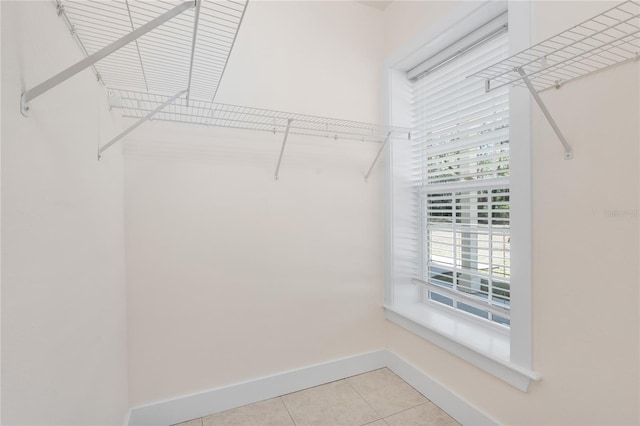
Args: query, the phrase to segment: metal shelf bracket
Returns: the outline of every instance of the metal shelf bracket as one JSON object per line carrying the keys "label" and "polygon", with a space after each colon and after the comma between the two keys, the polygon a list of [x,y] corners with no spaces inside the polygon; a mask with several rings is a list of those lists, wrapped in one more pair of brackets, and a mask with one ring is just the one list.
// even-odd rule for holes
{"label": "metal shelf bracket", "polygon": [[374,167],[383,151],[387,144],[390,138],[391,134],[391,132],[389,132],[386,137],[376,155],[369,169],[365,175],[365,181],[367,181]]}
{"label": "metal shelf bracket", "polygon": [[125,130],[119,134],[106,144],[99,148],[98,153],[98,160],[100,160],[102,152],[103,152],[111,146],[117,142],[130,133],[142,124],[153,117],[154,115],[162,110],[172,103],[184,94],[187,93],[187,90],[183,90],[167,100],[155,109],[150,112],[140,119],[135,123]]}
{"label": "metal shelf bracket", "polygon": [[128,34],[94,53],[36,86],[22,93],[21,98],[21,114],[28,116],[29,107],[28,103],[35,98],[80,72],[106,57],[155,28],[187,10],[195,6],[195,0],[191,0],[180,4]]}
{"label": "metal shelf bracket", "polygon": [[640,58],[640,0],[626,0],[568,29],[473,73],[471,76],[484,79],[486,92],[506,87],[527,87],[533,97],[563,145],[565,159],[573,159],[573,151],[539,95],[543,90],[558,89],[568,83],[631,61]]}
{"label": "metal shelf bracket", "polygon": [[287,139],[291,125],[291,124],[293,120],[292,119],[288,119],[286,128],[281,148],[277,165],[275,173],[275,180],[279,180],[279,171],[284,152]]}
{"label": "metal shelf bracket", "polygon": [[188,107],[191,93],[192,80],[193,72],[194,59],[196,47],[196,43],[198,30],[198,26],[200,13],[200,7],[202,0],[196,0],[195,12],[193,30],[192,43],[190,61],[188,80],[187,92],[186,99],[186,104]]}
{"label": "metal shelf bracket", "polygon": [[524,83],[527,87],[533,97],[561,142],[564,148],[564,159],[568,160],[573,158],[573,152],[572,148],[567,141],[544,103],[523,69],[520,67],[515,69],[520,75]]}

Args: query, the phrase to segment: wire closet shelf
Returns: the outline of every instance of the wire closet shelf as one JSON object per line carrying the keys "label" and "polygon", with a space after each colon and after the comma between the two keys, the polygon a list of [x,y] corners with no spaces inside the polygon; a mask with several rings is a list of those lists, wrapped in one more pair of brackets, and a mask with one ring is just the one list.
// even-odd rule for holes
{"label": "wire closet shelf", "polygon": [[188,98],[214,100],[246,10],[247,2],[239,0],[205,1],[190,2],[161,0],[147,1],[114,0],[108,1],[84,0],[57,0],[58,12],[67,23],[86,56],[93,55],[109,43],[121,39],[154,19],[188,3],[193,5],[112,53],[93,66],[107,88],[114,88],[172,95],[186,88]]}
{"label": "wire closet shelf", "polygon": [[[382,142],[388,137],[402,137],[406,139],[410,129],[395,127],[387,127],[369,123],[280,111],[219,103],[209,101],[193,100],[188,104],[183,96],[153,115],[153,120],[160,120],[229,128],[253,130],[309,136],[370,142]],[[109,98],[110,106],[120,108],[124,117],[142,118],[168,100],[169,96],[122,90],[111,90]]]}
{"label": "wire closet shelf", "polygon": [[[218,103],[214,101],[248,4],[242,0],[206,0],[188,1],[166,0],[143,1],[137,0],[55,0],[58,12],[67,24],[86,57],[96,56],[109,43],[131,37],[122,47],[92,64],[93,70],[109,91],[110,107],[122,109],[123,116],[140,119],[140,123],[150,119],[289,134],[385,143],[388,138],[409,137],[410,129],[391,128],[368,123]],[[132,37],[131,34],[150,22],[166,15],[173,15],[140,36]],[[101,152],[129,133],[128,129],[102,148]]]}
{"label": "wire closet shelf", "polygon": [[526,86],[528,80],[536,91],[540,92],[551,88],[558,88],[567,82],[619,64],[627,61],[640,59],[640,2],[636,0],[629,0],[609,9],[598,15],[495,64],[479,71],[470,76],[485,79],[487,92],[507,85],[518,86]]}
{"label": "wire closet shelf", "polygon": [[564,148],[564,158],[568,160],[573,158],[573,150],[538,93],[553,88],[560,88],[563,84],[632,60],[640,60],[640,0],[629,0],[609,9],[596,16],[469,76],[484,79],[486,93],[505,86],[523,86],[528,89],[560,141]]}

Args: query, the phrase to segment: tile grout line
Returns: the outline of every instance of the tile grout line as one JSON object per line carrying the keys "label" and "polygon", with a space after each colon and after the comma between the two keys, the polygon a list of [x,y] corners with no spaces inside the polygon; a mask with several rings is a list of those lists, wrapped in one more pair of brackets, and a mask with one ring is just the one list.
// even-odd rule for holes
{"label": "tile grout line", "polygon": [[288,408],[284,399],[281,395],[279,398],[288,414],[294,426],[297,425],[291,413]]}
{"label": "tile grout line", "polygon": [[390,425],[383,419],[385,418],[381,418],[379,419],[369,423],[367,423],[364,425],[361,426],[367,426],[380,421],[383,421],[384,424],[388,426]]}
{"label": "tile grout line", "polygon": [[[416,408],[423,405],[430,403],[434,405],[430,400],[427,400],[427,401],[416,405],[399,411],[391,414],[386,417],[383,417],[383,421],[385,419],[396,415]],[[438,408],[440,407],[435,406]]]}
{"label": "tile grout line", "polygon": [[[370,407],[377,416],[379,416],[379,419],[375,420],[376,421],[383,419],[382,415],[378,412],[364,396],[360,394],[360,393],[348,380],[350,377],[347,378],[343,379],[356,393],[357,395],[361,397],[364,402]],[[356,376],[351,376],[351,377],[355,377]],[[369,373],[365,373],[363,374],[367,374]]]}
{"label": "tile grout line", "polygon": [[413,386],[407,382],[401,377],[392,370],[387,367],[387,368],[390,372],[401,380],[413,389],[418,393],[424,397],[428,402],[432,402],[429,398]]}
{"label": "tile grout line", "polygon": [[[375,371],[385,369],[389,370],[393,374],[417,392],[426,399],[426,401],[391,414],[384,417],[373,407],[365,397],[361,395],[355,387],[349,382],[349,378],[358,376],[358,375],[345,378],[346,379],[342,379],[347,382],[352,388],[372,409],[379,417],[387,423],[384,419],[395,415],[412,409],[424,404],[431,403],[433,404],[433,402],[419,391],[409,384],[396,374],[387,367],[383,367],[383,368],[371,371]],[[438,406],[434,404],[434,405],[441,410]],[[372,372],[364,373],[362,374],[367,374]]]}
{"label": "tile grout line", "polygon": [[[444,412],[441,408],[432,401],[425,395],[413,386],[405,381],[405,380],[390,369],[387,366],[386,368],[399,379],[410,387],[426,399],[426,401],[422,403],[420,403],[414,406],[410,407],[389,415],[387,418],[392,416],[406,411],[420,406],[424,404],[430,403],[432,404],[440,410]],[[445,412],[447,415],[449,414]]]}
{"label": "tile grout line", "polygon": [[438,409],[449,417],[453,419],[453,418],[449,413],[445,411],[438,405],[421,392],[412,385],[408,383],[401,377],[390,369],[388,370],[391,371],[391,372],[421,395],[426,399],[426,402],[407,409],[391,415],[387,417],[412,409],[424,404],[430,403]]}

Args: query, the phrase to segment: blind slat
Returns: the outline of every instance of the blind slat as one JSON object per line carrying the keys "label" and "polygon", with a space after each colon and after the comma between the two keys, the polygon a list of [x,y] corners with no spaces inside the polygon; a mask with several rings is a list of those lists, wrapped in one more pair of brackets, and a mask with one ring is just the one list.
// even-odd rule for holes
{"label": "blind slat", "polygon": [[508,319],[510,294],[510,247],[509,140],[509,99],[508,88],[486,94],[483,81],[464,78],[477,68],[481,69],[485,62],[494,62],[508,55],[508,37],[505,33],[477,46],[434,70],[412,81],[413,126],[418,129],[412,140],[409,176],[415,181],[418,197],[416,205],[419,211],[417,219],[422,224],[420,242],[422,246],[422,282],[427,283],[430,297],[434,300],[433,293],[451,299],[453,306],[462,309],[467,305],[484,312],[488,319],[492,313]]}

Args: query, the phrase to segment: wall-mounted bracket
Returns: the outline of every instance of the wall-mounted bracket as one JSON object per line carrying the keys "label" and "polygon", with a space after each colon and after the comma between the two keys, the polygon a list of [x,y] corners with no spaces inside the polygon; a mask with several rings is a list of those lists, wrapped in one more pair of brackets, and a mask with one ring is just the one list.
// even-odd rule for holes
{"label": "wall-mounted bracket", "polygon": [[275,173],[275,180],[278,180],[279,176],[279,171],[284,152],[287,139],[291,125],[291,124],[293,120],[292,119],[288,119],[286,128],[280,153]]}
{"label": "wall-mounted bracket", "polygon": [[383,151],[387,144],[390,138],[391,134],[391,132],[389,132],[382,144],[375,157],[369,169],[365,175],[365,181],[367,181],[374,167]]}
{"label": "wall-mounted bracket", "polygon": [[20,101],[20,110],[22,115],[28,118],[29,108],[25,99],[25,95],[24,92],[21,96]]}
{"label": "wall-mounted bracket", "polygon": [[187,92],[187,90],[183,90],[167,100],[155,109],[144,116],[135,123],[125,130],[119,134],[106,144],[99,148],[98,153],[98,160],[100,160],[102,152],[103,152],[111,146],[127,135],[148,120],[149,120],[156,114],[172,103],[177,99]]}
{"label": "wall-mounted bracket", "polygon": [[573,153],[572,148],[567,141],[544,103],[525,72],[522,68],[516,68],[516,70],[521,76],[522,80],[529,90],[534,99],[540,108],[562,144],[564,148],[564,158],[568,160],[573,158]]}
{"label": "wall-mounted bracket", "polygon": [[21,100],[21,111],[25,116],[28,111],[28,102],[68,79],[83,70],[89,67],[162,24],[189,9],[195,6],[195,1],[191,0],[180,4],[123,37],[110,44],[38,85],[22,93]]}
{"label": "wall-mounted bracket", "polygon": [[539,95],[540,92],[553,88],[557,89],[570,82],[638,58],[638,35],[640,31],[640,2],[636,0],[627,0],[612,7],[593,17],[571,27],[530,47],[475,72],[471,76],[485,79],[485,90],[492,91],[505,87],[526,86],[539,106],[563,145],[565,159],[573,159],[573,152]]}

